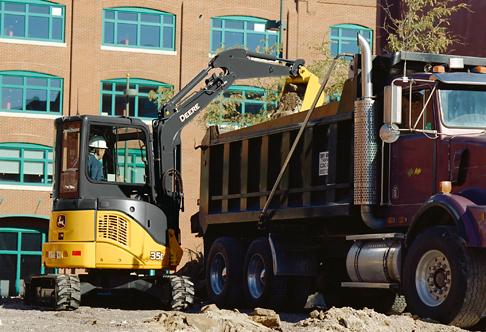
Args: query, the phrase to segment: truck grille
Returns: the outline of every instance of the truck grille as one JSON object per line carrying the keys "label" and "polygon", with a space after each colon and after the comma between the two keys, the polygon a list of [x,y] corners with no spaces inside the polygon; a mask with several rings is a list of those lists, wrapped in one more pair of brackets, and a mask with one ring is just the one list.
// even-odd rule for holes
{"label": "truck grille", "polygon": [[123,245],[128,245],[128,220],[120,216],[109,214],[99,214],[98,221],[98,238],[109,239],[119,243]]}

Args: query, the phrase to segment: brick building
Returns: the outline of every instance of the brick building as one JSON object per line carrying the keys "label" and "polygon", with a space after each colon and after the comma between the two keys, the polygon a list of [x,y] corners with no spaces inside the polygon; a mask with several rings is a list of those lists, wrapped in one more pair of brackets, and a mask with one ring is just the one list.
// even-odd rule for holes
{"label": "brick building", "polygon": [[[283,57],[307,59],[308,64],[317,57],[310,47],[329,41],[333,52],[356,50],[355,35],[359,30],[374,44],[376,20],[376,2],[371,0],[276,0],[268,1],[246,0],[177,0],[168,2],[156,0],[0,0],[0,151],[0,295],[19,293],[22,284],[21,280],[30,274],[41,272],[41,243],[45,241],[51,204],[53,127],[53,120],[63,115],[86,114],[113,116],[122,114],[125,107],[125,76],[130,73],[132,88],[138,89],[138,95],[131,101],[130,114],[149,121],[156,113],[156,106],[147,99],[147,92],[162,85],[178,90],[206,65],[211,55],[222,48],[244,46],[252,49],[272,47],[281,41]],[[189,217],[198,210],[196,203],[199,191],[199,152],[193,149],[204,133],[203,125],[194,121],[183,130],[183,170],[186,210],[181,216],[182,239],[184,247],[196,248],[200,243],[190,234]],[[262,106],[248,95],[241,101],[242,109],[255,111]],[[236,86],[237,90],[252,91],[252,87]],[[278,26],[280,20],[284,23],[282,37]]]}

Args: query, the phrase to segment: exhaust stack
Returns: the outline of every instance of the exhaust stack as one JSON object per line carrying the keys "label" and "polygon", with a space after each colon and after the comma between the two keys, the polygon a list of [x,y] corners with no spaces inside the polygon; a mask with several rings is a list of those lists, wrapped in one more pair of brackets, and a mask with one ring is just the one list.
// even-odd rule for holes
{"label": "exhaust stack", "polygon": [[375,102],[373,98],[372,71],[372,56],[370,46],[364,37],[358,34],[358,41],[361,52],[361,76],[362,98],[355,101],[354,112],[354,205],[361,205],[361,216],[366,225],[373,229],[381,229],[385,224],[385,220],[374,216],[372,212],[372,206],[378,204],[378,191],[377,187],[378,179],[379,145],[378,127]]}

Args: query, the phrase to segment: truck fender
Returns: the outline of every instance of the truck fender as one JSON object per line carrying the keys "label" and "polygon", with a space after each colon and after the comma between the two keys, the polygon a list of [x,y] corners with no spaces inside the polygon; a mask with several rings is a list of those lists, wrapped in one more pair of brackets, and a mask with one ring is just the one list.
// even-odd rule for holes
{"label": "truck fender", "polygon": [[436,213],[439,209],[448,214],[457,230],[458,234],[465,240],[467,246],[480,246],[481,242],[476,221],[471,213],[469,208],[477,205],[467,198],[457,194],[440,193],[430,197],[428,201],[424,203],[414,217],[407,231],[406,244],[410,245],[414,238],[423,230],[431,226],[445,224],[437,219],[433,220],[432,216],[437,216]]}
{"label": "truck fender", "polygon": [[272,255],[273,271],[276,276],[317,276],[318,274],[319,263],[318,256],[318,246],[310,241],[304,242],[302,238],[283,236],[279,234],[269,234],[268,239]]}

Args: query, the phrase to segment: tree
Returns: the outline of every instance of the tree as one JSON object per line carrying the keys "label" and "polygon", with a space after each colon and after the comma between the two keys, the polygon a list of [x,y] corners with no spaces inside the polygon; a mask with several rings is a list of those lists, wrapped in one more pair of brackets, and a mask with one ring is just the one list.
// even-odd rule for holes
{"label": "tree", "polygon": [[156,104],[157,104],[159,111],[164,104],[174,95],[174,92],[173,88],[165,87],[163,86],[159,86],[156,91],[154,90],[150,90],[148,94],[148,99]]}
{"label": "tree", "polygon": [[448,29],[450,22],[451,15],[463,9],[469,9],[469,5],[465,3],[454,0],[401,0],[401,8],[400,17],[393,17],[388,4],[383,8],[385,15],[384,29],[388,33],[387,42],[387,50],[393,52],[404,50],[408,51],[432,53],[444,53],[454,42],[459,42],[459,38],[451,33]]}
{"label": "tree", "polygon": [[[333,99],[341,94],[345,81],[348,77],[349,67],[349,59],[343,58],[338,59],[329,81],[324,90],[324,94],[330,99]],[[329,42],[325,41],[321,44],[311,46],[311,50],[315,53],[317,60],[310,64],[307,68],[313,73],[319,77],[321,82],[328,70],[334,60],[334,58],[331,53]]]}

